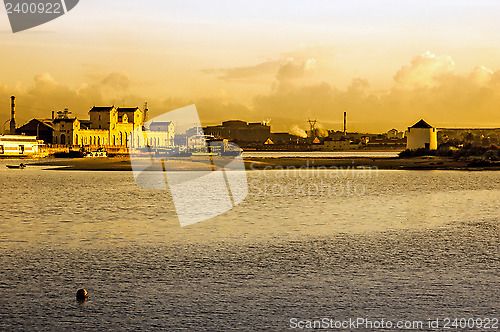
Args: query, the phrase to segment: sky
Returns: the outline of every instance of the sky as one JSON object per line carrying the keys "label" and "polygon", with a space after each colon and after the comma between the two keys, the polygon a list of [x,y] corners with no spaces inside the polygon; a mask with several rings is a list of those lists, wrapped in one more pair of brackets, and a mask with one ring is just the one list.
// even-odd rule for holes
{"label": "sky", "polygon": [[73,10],[58,19],[32,29],[13,34],[5,11],[0,11],[0,121],[9,119],[10,94],[17,96],[17,123],[21,124],[34,117],[50,117],[51,111],[67,108],[82,119],[88,118],[88,111],[93,105],[142,106],[147,100],[151,117],[195,103],[203,125],[213,125],[230,118],[254,122],[270,120],[273,131],[289,131],[295,127],[307,129],[307,119],[317,119],[321,128],[341,130],[344,110],[348,115],[348,131],[385,132],[392,128],[402,130],[423,118],[436,127],[500,127],[500,1],[426,0],[413,1],[365,0],[341,1],[330,0],[218,1],[136,1],[82,0]]}

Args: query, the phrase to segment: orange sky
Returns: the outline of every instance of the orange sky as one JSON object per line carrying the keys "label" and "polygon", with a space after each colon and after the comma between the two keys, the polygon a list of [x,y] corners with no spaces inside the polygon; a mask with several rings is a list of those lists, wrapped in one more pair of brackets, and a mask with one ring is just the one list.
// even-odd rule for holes
{"label": "orange sky", "polygon": [[87,118],[90,106],[109,104],[139,106],[148,101],[152,116],[193,103],[197,105],[203,124],[213,124],[228,119],[240,118],[249,121],[271,120],[273,130],[285,131],[296,125],[305,129],[308,117],[317,118],[323,128],[341,129],[342,111],[348,111],[348,129],[363,131],[386,131],[394,127],[402,131],[422,117],[435,126],[500,126],[500,41],[498,17],[500,6],[496,1],[378,1],[358,0],[346,2],[322,0],[312,1],[133,1],[85,0],[63,17],[33,29],[12,35],[5,11],[0,14],[1,61],[0,90],[1,119],[8,120],[9,95],[16,94],[18,123],[23,123],[33,117],[49,117],[50,111],[67,107],[81,118]]}

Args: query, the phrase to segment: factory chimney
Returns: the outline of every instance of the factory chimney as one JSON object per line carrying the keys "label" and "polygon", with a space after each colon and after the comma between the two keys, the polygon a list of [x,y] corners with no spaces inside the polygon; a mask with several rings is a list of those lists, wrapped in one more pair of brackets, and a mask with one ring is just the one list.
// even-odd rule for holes
{"label": "factory chimney", "polygon": [[344,116],[343,129],[343,135],[346,136],[346,112],[344,112]]}
{"label": "factory chimney", "polygon": [[11,110],[10,129],[10,133],[11,135],[15,135],[16,133],[15,112],[15,96],[11,96]]}
{"label": "factory chimney", "polygon": [[144,107],[143,119],[143,123],[147,121],[148,119],[148,104],[146,100]]}

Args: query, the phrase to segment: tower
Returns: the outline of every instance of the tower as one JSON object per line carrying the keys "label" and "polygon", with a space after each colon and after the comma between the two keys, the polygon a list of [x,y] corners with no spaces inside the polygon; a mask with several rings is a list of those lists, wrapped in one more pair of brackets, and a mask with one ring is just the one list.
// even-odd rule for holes
{"label": "tower", "polygon": [[344,112],[343,128],[343,135],[346,136],[346,113],[348,112]]}
{"label": "tower", "polygon": [[10,97],[11,101],[11,110],[10,129],[10,133],[11,135],[15,135],[16,134],[16,130],[15,113],[15,96],[12,96]]}
{"label": "tower", "polygon": [[407,149],[412,150],[422,148],[430,150],[437,150],[437,133],[436,129],[422,119],[412,126],[408,128],[407,137]]}
{"label": "tower", "polygon": [[143,123],[147,121],[148,119],[148,103],[146,100],[144,107],[143,119]]}
{"label": "tower", "polygon": [[310,126],[310,137],[314,138],[316,135],[316,126],[317,120],[315,119],[313,120],[309,119],[308,122]]}

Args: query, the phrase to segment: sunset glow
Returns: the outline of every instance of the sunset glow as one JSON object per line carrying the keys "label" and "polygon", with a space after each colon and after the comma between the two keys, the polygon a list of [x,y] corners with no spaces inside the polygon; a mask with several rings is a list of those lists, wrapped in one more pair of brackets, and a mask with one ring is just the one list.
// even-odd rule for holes
{"label": "sunset glow", "polygon": [[28,31],[12,34],[5,11],[0,16],[2,36],[2,73],[0,80],[1,119],[8,119],[9,95],[18,97],[18,120],[22,123],[34,117],[48,117],[51,110],[69,109],[84,119],[92,105],[124,104],[138,107],[148,100],[152,115],[195,103],[205,124],[214,124],[229,118],[240,118],[250,121],[270,120],[274,129],[288,131],[295,126],[305,129],[308,117],[315,118],[324,127],[340,130],[343,111],[349,112],[350,129],[364,131],[386,131],[394,127],[401,130],[422,117],[439,126],[500,127],[500,67],[498,60],[500,53],[497,15],[500,4],[494,1],[376,1],[275,1],[271,3],[262,1],[188,1],[115,2],[86,0],[62,18]]}

